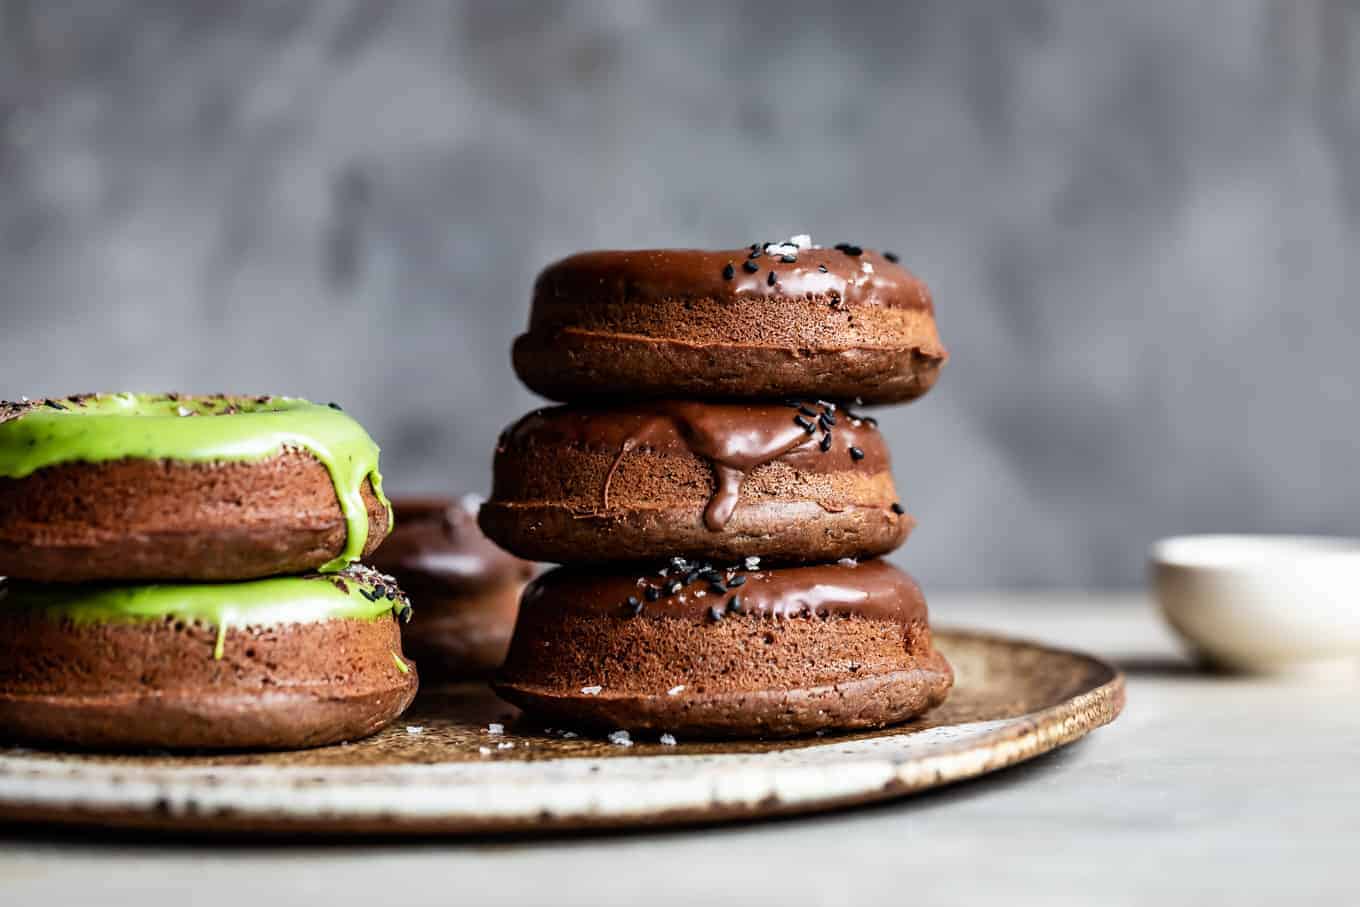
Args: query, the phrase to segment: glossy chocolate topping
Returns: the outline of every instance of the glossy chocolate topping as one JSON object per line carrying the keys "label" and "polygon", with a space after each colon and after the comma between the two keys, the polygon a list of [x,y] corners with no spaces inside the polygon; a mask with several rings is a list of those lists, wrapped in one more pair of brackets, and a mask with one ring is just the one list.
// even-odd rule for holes
{"label": "glossy chocolate topping", "polygon": [[605,615],[628,619],[646,615],[705,621],[721,620],[732,614],[748,614],[775,618],[853,616],[907,623],[927,620],[926,602],[917,583],[907,574],[883,560],[874,560],[770,569],[713,566],[688,562],[674,562],[664,570],[642,575],[635,573],[605,573],[589,568],[556,568],[530,583],[522,600],[521,620],[531,619],[534,613]]}
{"label": "glossy chocolate topping", "polygon": [[[851,413],[831,402],[792,402],[785,404],[731,404],[671,400],[602,409],[566,406],[543,408],[524,417],[501,437],[500,448],[547,444],[567,444],[616,451],[615,469],[625,454],[636,449],[661,451],[682,448],[712,463],[717,486],[704,512],[705,524],[710,531],[721,531],[735,510],[744,476],[756,467],[779,459],[798,469],[811,472],[856,471],[872,474],[888,470],[888,454],[872,418]],[[606,479],[601,502],[602,509],[609,509],[609,483]]]}
{"label": "glossy chocolate topping", "polygon": [[409,593],[452,596],[479,589],[510,579],[526,580],[533,575],[534,566],[506,552],[485,537],[477,525],[475,515],[481,499],[471,495],[457,501],[445,498],[399,499],[392,501],[397,527],[370,559],[376,568],[397,577]]}
{"label": "glossy chocolate topping", "polygon": [[730,252],[687,249],[583,252],[566,258],[546,268],[536,280],[530,328],[550,327],[557,321],[552,309],[559,305],[641,303],[657,299],[823,296],[845,307],[874,306],[934,311],[927,285],[908,270],[880,253],[844,244],[836,248],[799,248],[791,244],[760,244]]}

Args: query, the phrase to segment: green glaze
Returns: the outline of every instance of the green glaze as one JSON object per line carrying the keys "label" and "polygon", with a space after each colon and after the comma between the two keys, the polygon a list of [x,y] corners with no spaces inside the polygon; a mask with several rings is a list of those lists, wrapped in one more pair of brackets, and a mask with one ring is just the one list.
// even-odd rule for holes
{"label": "green glaze", "polygon": [[320,568],[332,573],[357,560],[368,542],[369,520],[360,492],[366,478],[391,516],[391,508],[382,491],[382,478],[378,468],[379,448],[359,424],[337,408],[286,397],[192,397],[173,395],[110,394],[41,401],[21,407],[17,416],[0,422],[0,477],[18,479],[44,468],[76,462],[96,463],[125,459],[167,460],[190,463],[266,460],[291,447],[306,450],[327,468],[347,525],[347,542],[339,557]]}
{"label": "green glaze", "polygon": [[0,610],[35,609],[51,620],[68,620],[77,624],[139,622],[172,619],[200,622],[217,628],[214,658],[222,658],[227,628],[315,622],[344,618],[374,620],[391,613],[403,615],[410,606],[394,585],[384,585],[382,575],[358,568],[338,575],[275,578],[235,583],[199,584],[162,584],[127,586],[30,584],[20,582],[0,583]]}
{"label": "green glaze", "polygon": [[[335,576],[282,577],[233,583],[174,583],[143,585],[66,585],[13,582],[0,586],[0,610],[39,608],[54,620],[69,620],[77,624],[163,620],[168,617],[222,627],[262,626],[286,623],[309,623],[341,618],[374,619],[402,608],[401,600],[366,596],[361,589],[373,593],[373,587],[346,574]],[[336,582],[343,582],[349,592],[342,591]]]}

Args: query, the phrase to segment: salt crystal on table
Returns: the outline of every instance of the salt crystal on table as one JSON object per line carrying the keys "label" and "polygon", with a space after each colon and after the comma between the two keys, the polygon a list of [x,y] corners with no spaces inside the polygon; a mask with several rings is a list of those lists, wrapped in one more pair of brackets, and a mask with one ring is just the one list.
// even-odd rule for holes
{"label": "salt crystal on table", "polygon": [[608,738],[610,743],[618,746],[631,747],[633,744],[630,733],[625,730],[620,730],[609,733]]}
{"label": "salt crystal on table", "polygon": [[491,736],[501,736],[504,732],[504,725],[500,723],[489,723],[487,730],[487,734]]}
{"label": "salt crystal on table", "polygon": [[586,695],[590,695],[592,696],[597,695],[602,691],[603,687],[598,685],[582,687],[580,693]]}
{"label": "salt crystal on table", "polygon": [[418,736],[424,733],[425,728],[421,726],[406,726],[405,730],[408,735]]}
{"label": "salt crystal on table", "polygon": [[682,683],[681,685],[677,685],[671,688],[667,692],[667,696],[675,696],[682,692],[686,687]]}
{"label": "salt crystal on table", "polygon": [[671,746],[677,745],[677,739],[672,734],[666,733],[660,736],[659,741],[662,745]]}

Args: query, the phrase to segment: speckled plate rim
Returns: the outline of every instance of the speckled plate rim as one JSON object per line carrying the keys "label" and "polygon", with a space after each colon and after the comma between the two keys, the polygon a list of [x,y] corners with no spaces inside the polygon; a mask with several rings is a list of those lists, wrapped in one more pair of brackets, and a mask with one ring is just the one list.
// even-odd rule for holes
{"label": "speckled plate rim", "polygon": [[192,765],[148,767],[34,755],[0,755],[0,821],[229,834],[400,835],[522,833],[709,823],[815,812],[891,799],[983,775],[1027,760],[1077,740],[1120,715],[1125,701],[1124,675],[1106,662],[1087,654],[980,632],[947,629],[939,634],[1004,648],[1032,650],[1089,663],[1096,678],[1087,688],[1049,707],[1013,717],[902,731],[866,739],[799,745],[772,752],[557,758],[528,762],[452,763],[314,767],[250,765],[225,768]]}

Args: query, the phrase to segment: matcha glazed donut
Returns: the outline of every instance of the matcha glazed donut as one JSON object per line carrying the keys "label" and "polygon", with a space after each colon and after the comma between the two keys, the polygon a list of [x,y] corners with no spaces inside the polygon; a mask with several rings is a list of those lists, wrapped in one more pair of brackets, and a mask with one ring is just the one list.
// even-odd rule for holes
{"label": "matcha glazed donut", "polygon": [[293,749],[355,739],[372,734],[403,712],[415,695],[418,675],[402,653],[397,617],[409,615],[409,602],[390,578],[356,564],[339,573],[222,584],[106,585],[50,585],[0,581],[0,740],[102,749]]}
{"label": "matcha glazed donut", "polygon": [[357,422],[337,408],[288,397],[205,396],[108,394],[0,404],[0,576],[44,582],[183,580],[206,581],[243,580],[281,574],[338,570],[373,551],[389,531],[391,519],[378,468],[378,447]]}

